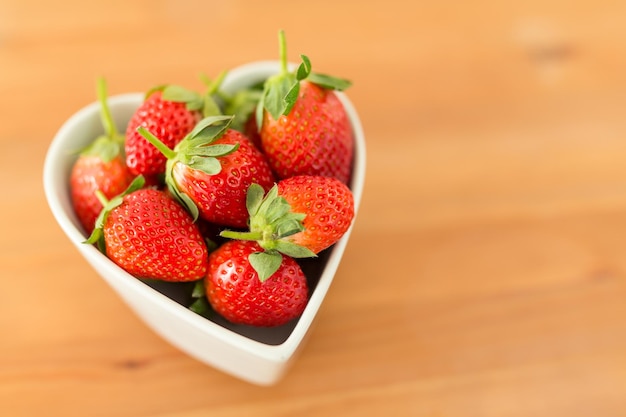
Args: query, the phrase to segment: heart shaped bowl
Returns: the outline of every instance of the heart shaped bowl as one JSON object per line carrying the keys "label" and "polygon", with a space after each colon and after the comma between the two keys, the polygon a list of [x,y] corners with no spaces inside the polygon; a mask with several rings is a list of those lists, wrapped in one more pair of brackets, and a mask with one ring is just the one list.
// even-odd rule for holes
{"label": "heart shaped bowl", "polygon": [[[95,247],[84,243],[86,236],[72,208],[69,189],[69,175],[76,156],[75,151],[86,145],[102,132],[99,103],[95,102],[78,111],[64,123],[51,142],[44,163],[43,181],[46,196],[50,209],[61,228],[80,253],[95,270],[143,321],[160,336],[182,351],[201,362],[246,381],[260,385],[272,385],[282,377],[310,332],[314,320],[332,282],[347,244],[352,228],[332,247],[322,252],[318,258],[303,261],[302,266],[310,285],[310,299],[301,317],[287,324],[273,328],[261,328],[231,324],[216,315],[201,315],[189,310],[191,289],[188,284],[174,284],[137,279],[118,267]],[[363,130],[357,112],[345,94],[337,93],[351,120],[356,143],[352,177],[350,184],[355,200],[355,211],[358,211],[364,182],[366,156]],[[244,65],[231,70],[223,81],[222,89],[231,94],[239,89],[258,84],[281,69],[277,61],[261,61]],[[122,132],[133,112],[143,100],[142,92],[109,97],[109,104],[114,120]]]}

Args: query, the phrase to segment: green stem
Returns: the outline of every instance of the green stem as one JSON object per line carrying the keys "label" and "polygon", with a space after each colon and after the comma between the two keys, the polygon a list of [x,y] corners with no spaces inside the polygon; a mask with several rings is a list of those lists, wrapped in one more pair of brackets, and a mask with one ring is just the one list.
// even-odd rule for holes
{"label": "green stem", "polygon": [[208,77],[204,79],[207,86],[207,94],[217,94],[222,83],[227,73],[227,71],[222,71],[218,76],[218,77],[211,81]]}
{"label": "green stem", "polygon": [[105,79],[101,77],[98,79],[97,88],[97,94],[101,107],[101,118],[102,124],[105,130],[107,137],[112,138],[118,137],[118,133],[107,103],[107,88]]}
{"label": "green stem", "polygon": [[136,129],[141,135],[153,145],[168,159],[172,159],[176,157],[177,152],[171,149],[161,141],[154,135],[148,130],[145,127],[141,126]]}
{"label": "green stem", "polygon": [[279,54],[281,65],[281,70],[284,75],[288,72],[287,61],[286,36],[285,38],[285,35],[284,30],[280,30],[279,33]]}
{"label": "green stem", "polygon": [[108,200],[103,192],[99,189],[98,188],[95,192],[95,194],[97,198],[104,208],[108,203],[110,201]]}
{"label": "green stem", "polygon": [[229,230],[225,230],[220,233],[220,236],[231,239],[254,241],[262,240],[263,234],[260,232],[240,232]]}

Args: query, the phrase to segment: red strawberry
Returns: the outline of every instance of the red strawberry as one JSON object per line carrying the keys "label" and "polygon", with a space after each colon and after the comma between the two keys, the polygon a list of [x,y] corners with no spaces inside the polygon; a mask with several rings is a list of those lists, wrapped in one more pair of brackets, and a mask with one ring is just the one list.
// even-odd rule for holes
{"label": "red strawberry", "polygon": [[197,225],[186,210],[164,191],[151,188],[141,188],[144,184],[143,176],[139,176],[124,193],[107,202],[96,224],[95,230],[86,242],[97,243],[110,259],[129,273],[139,278],[178,282],[200,280],[206,275],[208,264],[208,250]]}
{"label": "red strawberry", "polygon": [[165,172],[166,157],[137,132],[137,128],[141,126],[149,130],[170,148],[175,147],[194,127],[203,115],[204,100],[200,95],[177,86],[171,85],[154,89],[149,92],[145,100],[133,115],[127,126],[126,135],[126,159],[131,172],[137,175],[154,176]]}
{"label": "red strawberry", "polygon": [[137,132],[137,128],[141,126],[147,129],[168,147],[173,148],[193,129],[197,122],[204,117],[221,114],[221,110],[215,99],[219,95],[218,90],[226,72],[222,72],[214,81],[204,79],[207,86],[206,92],[202,95],[176,85],[159,86],[149,91],[144,102],[135,112],[127,125],[126,136],[126,147],[127,163],[131,171],[136,175],[157,176],[165,171],[166,157]]}
{"label": "red strawberry", "polygon": [[348,230],[354,217],[354,198],[349,188],[336,178],[302,175],[282,180],[264,196],[262,189],[255,185],[251,186],[248,193],[248,208],[250,216],[249,232],[223,231],[221,236],[233,239],[256,240],[271,256],[278,252],[297,258],[313,256],[337,242]]}
{"label": "red strawberry", "polygon": [[274,184],[274,176],[264,155],[241,133],[229,128],[233,116],[214,116],[203,119],[189,135],[173,150],[166,147],[153,135],[147,130],[140,128],[140,133],[167,155],[166,182],[172,194],[176,195],[195,217],[200,217],[210,222],[229,227],[242,228],[247,227],[248,213],[246,207],[246,196],[248,188],[252,183],[258,184],[266,191]]}
{"label": "red strawberry", "polygon": [[110,113],[107,102],[106,82],[101,78],[98,82],[98,96],[101,106],[101,116],[105,133],[97,138],[88,147],[83,150],[74,164],[70,176],[70,189],[73,208],[80,222],[87,234],[91,234],[97,217],[102,209],[102,205],[95,192],[99,189],[106,198],[112,198],[125,190],[132,181],[133,176],[126,167],[123,153],[124,143],[124,137],[118,133]]}
{"label": "red strawberry", "polygon": [[282,325],[300,316],[305,308],[308,297],[308,288],[306,278],[300,267],[294,259],[284,256],[275,273],[263,281],[252,266],[249,258],[263,250],[254,242],[233,240],[225,243],[210,254],[208,272],[205,282],[207,299],[215,311],[233,323],[267,327]]}
{"label": "red strawberry", "polygon": [[335,177],[346,184],[349,180],[354,149],[353,134],[348,116],[337,96],[333,91],[347,88],[351,84],[346,80],[310,72],[311,64],[307,56],[301,55],[303,61],[295,72],[287,71],[285,39],[282,30],[280,36],[281,59],[283,66],[282,72],[269,78],[265,82],[263,95],[257,107],[256,120],[259,126],[262,147],[273,169],[280,179],[298,175],[318,175]]}
{"label": "red strawberry", "polygon": [[293,212],[306,214],[302,221],[304,230],[288,237],[287,240],[295,244],[306,247],[316,254],[327,248],[338,241],[348,230],[354,217],[354,200],[351,190],[344,184],[335,178],[315,176],[297,176],[282,180],[278,184],[278,195],[284,198],[290,206]]}

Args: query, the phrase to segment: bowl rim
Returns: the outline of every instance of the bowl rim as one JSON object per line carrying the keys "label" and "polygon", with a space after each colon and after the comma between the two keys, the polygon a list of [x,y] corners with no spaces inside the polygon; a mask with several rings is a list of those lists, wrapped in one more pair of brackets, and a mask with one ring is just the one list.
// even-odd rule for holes
{"label": "bowl rim", "polygon": [[[144,291],[146,296],[153,302],[161,304],[168,314],[173,314],[200,330],[207,331],[224,342],[255,355],[264,357],[275,362],[286,362],[302,342],[309,330],[333,279],[355,223],[364,185],[366,156],[365,142],[362,124],[353,104],[343,92],[336,92],[348,115],[354,132],[355,150],[352,178],[350,184],[354,196],[355,208],[355,218],[351,226],[341,239],[334,245],[333,250],[314,290],[310,295],[306,308],[284,342],[274,345],[255,340],[224,327],[207,318],[192,312],[186,307],[134,277],[112,262],[93,245],[86,245],[82,243],[86,238],[78,224],[78,220],[71,209],[68,180],[71,164],[63,163],[68,157],[68,135],[85,119],[99,113],[100,105],[96,100],[79,109],[64,122],[52,139],[44,160],[43,181],[45,195],[50,209],[61,228],[76,248],[103,270],[112,272],[116,278],[120,278],[119,283],[135,291]],[[236,91],[238,83],[246,86],[241,80],[257,77],[266,77],[280,71],[280,61],[268,60],[251,62],[234,68],[228,72],[223,82],[223,91],[230,92]],[[108,104],[112,109],[120,106],[138,107],[146,93],[132,92],[108,96]],[[332,273],[327,275],[328,267],[332,267]]]}

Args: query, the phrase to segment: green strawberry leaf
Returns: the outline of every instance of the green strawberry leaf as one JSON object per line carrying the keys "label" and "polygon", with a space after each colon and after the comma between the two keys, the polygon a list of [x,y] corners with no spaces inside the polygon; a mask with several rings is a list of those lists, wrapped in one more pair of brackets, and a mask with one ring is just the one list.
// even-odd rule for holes
{"label": "green strawberry leaf", "polygon": [[86,244],[97,244],[99,250],[104,253],[104,249],[102,245],[103,241],[103,232],[102,227],[104,223],[104,219],[100,217],[102,217],[102,211],[99,216],[96,220],[95,227],[90,235],[86,240],[81,243]]}
{"label": "green strawberry leaf", "polygon": [[249,255],[249,261],[251,265],[257,273],[261,282],[265,281],[277,271],[282,263],[282,256],[280,253],[273,251],[266,251],[264,252],[257,252]]}
{"label": "green strawberry leaf", "polygon": [[203,97],[199,94],[193,91],[177,85],[168,85],[163,88],[162,93],[162,97],[164,100],[176,102],[185,103],[188,110],[202,110],[204,106],[204,101]]}
{"label": "green strawberry leaf", "polygon": [[280,116],[285,114],[286,109],[293,106],[293,102],[289,103],[286,99],[293,97],[293,91],[296,90],[296,98],[299,87],[299,84],[294,75],[289,73],[287,74],[281,74],[268,78],[268,79],[265,85],[263,96],[263,104],[265,108],[276,121]]}
{"label": "green strawberry leaf", "polygon": [[247,191],[246,198],[246,207],[248,212],[250,216],[256,215],[262,203],[265,192],[262,186],[253,182],[249,187]]}
{"label": "green strawberry leaf", "polygon": [[136,177],[122,193],[107,201],[107,200],[103,193],[99,190],[95,192],[103,207],[101,211],[96,219],[94,229],[88,239],[83,242],[89,244],[96,244],[101,252],[105,252],[104,242],[103,227],[110,212],[115,208],[122,204],[124,197],[141,188],[145,185],[145,178],[141,175]]}
{"label": "green strawberry leaf", "polygon": [[189,310],[195,313],[205,317],[210,318],[215,313],[210,304],[206,296],[206,290],[204,280],[199,280],[195,282],[190,295],[192,302],[188,306]]}
{"label": "green strawberry leaf", "polygon": [[223,100],[224,94],[220,91],[220,87],[228,71],[223,71],[213,80],[204,74],[201,74],[201,79],[206,86],[206,90],[203,98],[204,102],[202,109],[203,117],[222,115]]}
{"label": "green strawberry leaf", "polygon": [[337,90],[342,91],[346,89],[352,85],[351,81],[345,79],[317,73],[311,73],[308,78],[308,82],[309,81],[324,88]]}
{"label": "green strawberry leaf", "polygon": [[294,243],[282,240],[277,240],[275,250],[288,256],[295,258],[305,258],[316,257],[317,255],[309,249],[303,246],[295,244]]}
{"label": "green strawberry leaf", "polygon": [[307,79],[311,73],[311,63],[309,59],[306,55],[301,55],[302,61],[298,67],[295,73],[296,82],[292,84],[290,89],[284,97],[283,99],[284,107],[282,111],[282,115],[288,115],[291,111],[297,100],[299,96],[300,88],[300,81]]}
{"label": "green strawberry leaf", "polygon": [[267,212],[268,208],[268,207],[272,202],[273,201],[278,198],[278,188],[276,184],[265,194],[265,195],[259,207],[258,212],[259,213],[263,212],[263,213]]}
{"label": "green strawberry leaf", "polygon": [[221,93],[219,89],[227,71],[223,71],[214,81],[205,76],[202,77],[207,87],[207,89],[204,94],[200,94],[194,91],[178,85],[159,85],[149,90],[146,95],[146,98],[157,91],[161,91],[163,100],[182,103],[185,103],[187,109],[191,111],[198,111],[202,113],[203,117],[218,115],[222,115],[222,110],[219,101]]}
{"label": "green strawberry leaf", "polygon": [[156,92],[161,91],[161,92],[168,86],[165,84],[160,84],[162,85],[158,85],[151,88],[146,92],[144,96],[144,100],[145,100],[150,97],[150,96]]}
{"label": "green strawberry leaf", "polygon": [[194,101],[200,97],[197,93],[186,88],[181,86],[175,85],[166,85],[162,90],[162,99],[175,102],[182,102],[184,103]]}
{"label": "green strawberry leaf", "polygon": [[216,78],[212,80],[205,74],[200,74],[200,78],[207,88],[206,89],[206,94],[219,96],[223,93],[219,90],[221,85],[228,72],[229,71],[222,71]]}
{"label": "green strawberry leaf", "polygon": [[194,285],[191,295],[192,298],[201,298],[205,296],[205,288],[203,280],[198,280]]}
{"label": "green strawberry leaf", "polygon": [[299,81],[306,79],[311,73],[311,67],[312,69],[311,63],[309,59],[306,55],[301,55],[302,62],[299,65],[296,71],[296,79]]}
{"label": "green strawberry leaf", "polygon": [[279,196],[275,198],[270,200],[263,213],[266,221],[270,224],[274,224],[280,219],[281,219],[290,212],[291,207],[284,198]]}
{"label": "green strawberry leaf", "polygon": [[214,115],[203,118],[200,122],[198,122],[189,134],[176,146],[180,147],[193,148],[211,143],[223,135],[229,127],[233,119],[233,115]]}
{"label": "green strawberry leaf", "polygon": [[290,213],[294,216],[286,216],[276,225],[275,230],[275,234],[277,239],[281,239],[295,234],[304,231],[302,221],[306,215],[303,214],[299,216],[297,215],[301,213]]}
{"label": "green strawberry leaf", "polygon": [[119,155],[123,153],[123,143],[116,140],[112,140],[111,137],[102,135],[98,137],[88,146],[81,151],[81,155],[90,156],[97,156],[104,162],[109,162]]}
{"label": "green strawberry leaf", "polygon": [[191,168],[201,171],[209,175],[215,175],[221,172],[221,165],[217,158],[213,157],[204,157],[192,156],[187,164]]}
{"label": "green strawberry leaf", "polygon": [[168,176],[166,182],[168,189],[172,194],[177,201],[183,206],[190,215],[195,223],[199,216],[199,210],[195,202],[186,194],[180,191],[175,184],[172,178]]}
{"label": "green strawberry leaf", "polygon": [[222,110],[216,101],[211,95],[207,94],[204,98],[203,103],[202,112],[205,117],[218,115],[222,115]]}
{"label": "green strawberry leaf", "polygon": [[234,152],[239,148],[239,144],[216,144],[212,145],[201,146],[189,149],[188,155],[192,156],[215,157],[227,155]]}
{"label": "green strawberry leaf", "polygon": [[227,98],[224,105],[224,113],[233,115],[234,119],[231,128],[239,131],[243,131],[246,124],[249,119],[254,112],[262,94],[262,90],[254,87],[240,90],[231,97]]}
{"label": "green strawberry leaf", "polygon": [[300,83],[298,82],[293,84],[292,88],[287,93],[283,100],[284,107],[283,107],[281,115],[288,115],[295,104],[298,98],[300,89]]}
{"label": "green strawberry leaf", "polygon": [[196,298],[194,302],[187,307],[193,312],[200,315],[205,315],[211,311],[211,309],[210,305],[208,301],[205,297],[200,297],[202,298]]}

